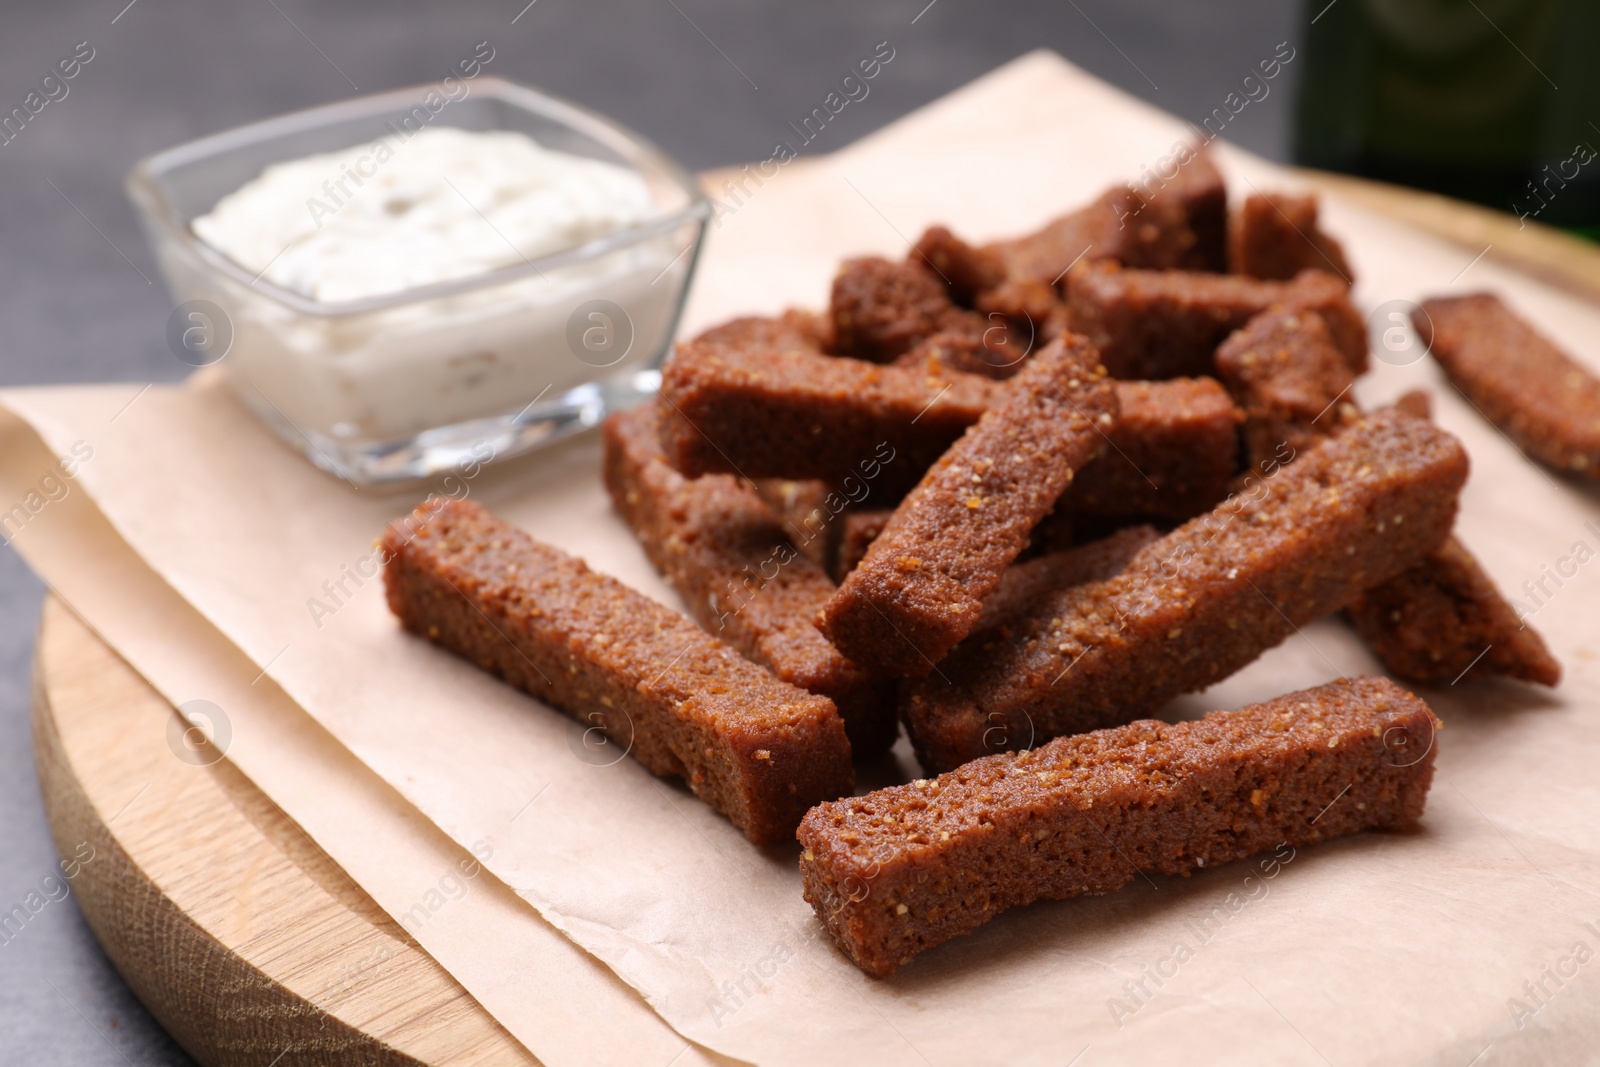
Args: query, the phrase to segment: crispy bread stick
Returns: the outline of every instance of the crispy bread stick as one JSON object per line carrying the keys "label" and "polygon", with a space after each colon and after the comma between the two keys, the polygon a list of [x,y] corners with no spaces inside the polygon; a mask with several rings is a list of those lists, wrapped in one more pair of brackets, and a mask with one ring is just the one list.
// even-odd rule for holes
{"label": "crispy bread stick", "polygon": [[1522,621],[1475,557],[1453,536],[1441,548],[1400,575],[1366,592],[1347,609],[1352,624],[1389,673],[1414,684],[1451,685],[1462,680],[1499,675],[1552,687],[1560,683],[1561,667],[1537,632]]}
{"label": "crispy bread stick", "polygon": [[1175,875],[1217,866],[1273,848],[1294,848],[1374,828],[1408,828],[1421,817],[1432,777],[1437,721],[1426,704],[1384,678],[1344,680],[1233,711],[1216,711],[1199,720],[1171,724],[1147,720],[1054,741],[1030,752],[990,756],[935,778],[823,804],[808,813],[799,830],[804,895],[839,948],[866,974],[882,978],[929,948],[971,932],[1006,909],[1039,900],[1112,892],[1141,873]]}
{"label": "crispy bread stick", "polygon": [[1254,194],[1247,198],[1232,220],[1229,237],[1229,267],[1234,273],[1264,279],[1289,280],[1304,269],[1326,270],[1351,285],[1354,276],[1340,243],[1320,229],[1318,222],[1318,199],[1315,194],[1300,195],[1280,192],[1271,194]]}
{"label": "crispy bread stick", "polygon": [[[1348,607],[1346,615],[1388,673],[1413,684],[1452,685],[1463,680],[1477,680],[1498,675],[1552,687],[1560,683],[1561,667],[1538,632],[1518,614],[1477,559],[1454,534],[1442,547],[1399,575],[1370,589]],[[1394,410],[1426,421],[1432,414],[1427,394],[1413,391],[1397,399]]]}
{"label": "crispy bread stick", "polygon": [[818,616],[818,626],[846,656],[873,671],[900,676],[926,675],[970,630],[1005,569],[1026,548],[1031,532],[1077,473],[1104,448],[1117,414],[1116,392],[1091,346],[1075,335],[1066,335],[1035,356],[973,427],[945,453],[899,507],[858,566],[845,579]]}
{"label": "crispy bread stick", "polygon": [[1573,359],[1489,293],[1427,300],[1413,317],[1419,333],[1456,387],[1488,418],[1534,458],[1559,471],[1600,480],[1600,378]]}
{"label": "crispy bread stick", "polygon": [[658,570],[667,578],[701,626],[786,682],[832,700],[843,718],[854,756],[870,758],[889,748],[898,733],[893,680],[876,678],[845,659],[811,624],[811,619],[834,592],[835,584],[818,564],[800,554],[754,490],[730,475],[712,475],[690,481],[669,467],[660,450],[656,410],[648,405],[611,416],[604,425],[604,479],[614,504]]}
{"label": "crispy bread stick", "polygon": [[1149,203],[1130,187],[1114,186],[1086,206],[1051,221],[1034,233],[984,246],[984,251],[1000,258],[1008,279],[1038,281],[1055,287],[1066,284],[1068,268],[1078,261],[1109,260],[1136,267],[1160,270],[1189,265],[1197,255],[1197,240],[1180,197],[1155,197]]}
{"label": "crispy bread stick", "polygon": [[975,326],[982,331],[982,317],[955,305],[948,286],[927,261],[916,255],[899,263],[876,256],[845,260],[834,280],[829,306],[836,353],[874,362],[889,362],[928,336],[944,330]]}
{"label": "crispy bread stick", "polygon": [[[834,564],[842,534],[844,501],[836,509],[830,506],[830,491],[825,483],[816,480],[756,479],[751,485],[779,522],[790,541],[801,554],[826,570]],[[659,444],[659,411],[649,420],[657,432],[656,451],[662,462],[667,462]]]}
{"label": "crispy bread stick", "polygon": [[1001,385],[980,376],[872,364],[861,360],[825,356],[798,345],[729,344],[702,337],[680,345],[664,367],[661,394],[663,448],[671,464],[690,478],[709,473],[737,473],[748,478],[817,479],[839,488],[850,478],[865,482],[885,506],[901,497],[956,438],[980,417]]}
{"label": "crispy bread stick", "polygon": [[1002,284],[1005,279],[1005,266],[1002,260],[992,252],[969,245],[946,227],[936,225],[924,231],[907,258],[909,262],[920,262],[930,267],[945,284],[953,301],[962,307],[971,307],[977,294]]}
{"label": "crispy bread stick", "polygon": [[1208,510],[1222,500],[1239,468],[1238,430],[1242,415],[1225,389],[1212,378],[1177,378],[1159,382],[1127,381],[1115,383],[1120,415],[1106,451],[1082,471],[1061,499],[1057,509],[1068,514],[1147,518],[1183,521]]}
{"label": "crispy bread stick", "polygon": [[1182,210],[1195,237],[1195,246],[1177,266],[1189,270],[1221,272],[1227,269],[1228,218],[1226,185],[1212,158],[1209,148],[1192,149],[1189,156],[1176,158],[1178,173],[1169,181],[1156,174],[1149,177],[1150,184],[1161,186],[1154,193],[1154,199],[1172,197]]}
{"label": "crispy bread stick", "polygon": [[[843,516],[843,532],[838,548],[838,554],[831,570],[836,582],[841,581],[861,562],[871,544],[883,530],[893,513],[892,509],[850,511]],[[1072,546],[1074,542],[1072,514],[1061,511],[1059,507],[1046,515],[1033,530],[1025,557],[1053,553]]]}
{"label": "crispy bread stick", "polygon": [[[701,338],[681,345],[664,370],[661,404],[663,447],[672,465],[690,477],[713,472],[738,473],[752,479],[818,479],[858,504],[873,508],[892,507],[967,428],[976,422],[1005,385],[932,362],[924,367],[882,366],[851,359],[826,357],[799,345],[726,344]],[[1112,447],[1086,468],[1065,499],[1068,510],[1120,517],[1189,518],[1220,501],[1237,469],[1237,408],[1214,379],[1176,379],[1157,383],[1118,383],[1118,398],[1128,421],[1109,431]]]}
{"label": "crispy bread stick", "polygon": [[1395,411],[1373,414],[1225,504],[1144,548],[1115,578],[1070,588],[1045,598],[1003,638],[968,641],[941,664],[939,674],[910,685],[902,694],[902,715],[925,768],[942,771],[988,753],[993,738],[1004,735],[1009,747],[1129,721],[1228,676],[1315,619],[1345,607],[1373,586],[1394,577],[1438,548],[1450,533],[1469,462],[1458,440],[1434,427]]}
{"label": "crispy bread stick", "polygon": [[804,812],[818,802],[851,793],[854,782],[849,743],[833,702],[781,681],[680,615],[521,531],[468,500],[422,505],[410,518],[393,523],[384,534],[386,592],[390,608],[406,628],[478,665],[571,716],[601,729],[625,751],[657,775],[682,777],[701,799],[726,815],[755,844],[773,843],[790,837]]}
{"label": "crispy bread stick", "polygon": [[1213,357],[1217,346],[1256,315],[1275,306],[1316,310],[1326,319],[1335,342],[1357,375],[1367,369],[1365,321],[1350,302],[1346,285],[1335,276],[1319,271],[1305,271],[1290,281],[1267,281],[1240,276],[1192,272],[1127,270],[1108,263],[1086,263],[1075,267],[1068,293],[1068,327],[1088,337],[1101,351],[1107,367],[1115,378],[1150,379],[1213,374]]}
{"label": "crispy bread stick", "polygon": [[1356,379],[1321,315],[1309,310],[1276,309],[1257,315],[1216,349],[1215,370],[1244,412],[1244,439],[1247,467],[1263,474],[1313,446],[1357,413],[1350,390]]}
{"label": "crispy bread stick", "polygon": [[[1445,684],[1497,674],[1554,687],[1560,679],[1560,667],[1537,632],[1522,622],[1478,561],[1453,535],[1442,547],[1400,575],[1365,592],[1348,610],[1351,622],[1389,673],[1414,684]],[[1360,415],[1347,392],[1352,379],[1314,312],[1272,311],[1259,316],[1220,347],[1217,354],[1218,372],[1234,391],[1246,413],[1245,440],[1252,468],[1265,473],[1294,458]],[[1427,394],[1411,392],[1396,402],[1396,410],[1425,420],[1431,416]]]}

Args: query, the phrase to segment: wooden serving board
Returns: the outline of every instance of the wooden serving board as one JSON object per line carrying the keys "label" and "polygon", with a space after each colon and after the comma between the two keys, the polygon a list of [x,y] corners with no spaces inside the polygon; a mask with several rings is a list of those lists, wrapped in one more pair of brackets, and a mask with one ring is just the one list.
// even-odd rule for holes
{"label": "wooden serving board", "polygon": [[[224,758],[203,767],[176,759],[166,737],[169,724],[182,724],[175,710],[72,613],[52,598],[44,606],[35,672],[34,739],[44,801],[57,849],[67,859],[93,854],[70,882],[88,923],[131,988],[185,1049],[203,1064],[289,1065],[376,1064],[534,1064],[538,1062],[291,821]],[[1300,172],[1310,182],[1536,275],[1590,299],[1600,299],[1600,247],[1493,211],[1399,188],[1313,172]]]}
{"label": "wooden serving board", "polygon": [[168,738],[186,728],[173,707],[59,601],[45,602],[35,666],[33,732],[42,793],[57,850],[77,870],[70,883],[91,929],[138,997],[191,1055],[207,1065],[534,1065],[538,1063],[279,809],[224,758],[201,765],[176,758]]}

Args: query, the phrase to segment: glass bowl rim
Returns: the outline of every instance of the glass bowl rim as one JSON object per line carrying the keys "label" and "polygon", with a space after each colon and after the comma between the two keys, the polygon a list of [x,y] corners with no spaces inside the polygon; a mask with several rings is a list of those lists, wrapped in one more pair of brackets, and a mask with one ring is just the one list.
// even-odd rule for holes
{"label": "glass bowl rim", "polygon": [[435,82],[349,98],[240,125],[164,149],[138,160],[125,177],[125,192],[153,228],[191,253],[210,269],[302,314],[330,317],[367,313],[491,287],[587,261],[696,222],[700,231],[673,263],[701,242],[711,205],[692,174],[651,142],[621,124],[588,108],[492,74],[473,79],[475,90],[571,128],[617,151],[636,172],[661,174],[688,198],[682,207],[577,246],[486,272],[348,301],[324,302],[281,286],[251,272],[198,237],[160,187],[158,177],[170,169],[298,131],[389,111],[437,88]]}

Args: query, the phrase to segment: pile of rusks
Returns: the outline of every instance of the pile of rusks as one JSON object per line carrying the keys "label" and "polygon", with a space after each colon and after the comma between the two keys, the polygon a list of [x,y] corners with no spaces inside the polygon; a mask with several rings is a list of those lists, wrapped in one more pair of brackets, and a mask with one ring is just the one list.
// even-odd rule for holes
{"label": "pile of rusks", "polygon": [[[388,529],[388,600],[403,624],[604,733],[656,774],[677,776],[760,845],[800,839],[804,893],[842,951],[876,977],[1018,903],[1114,890],[1141,873],[1182,874],[1275,847],[1416,822],[1431,780],[1438,721],[1423,701],[1385,677],[1347,679],[1176,725],[1148,719],[1176,696],[1213,685],[1323,616],[1342,612],[1391,676],[1426,686],[1501,676],[1555,686],[1561,668],[1452,531],[1469,461],[1459,441],[1432,424],[1425,393],[1364,413],[1351,390],[1368,365],[1366,324],[1349,299],[1351,268],[1338,242],[1321,231],[1314,196],[1255,195],[1230,214],[1225,182],[1205,153],[1189,153],[1175,179],[1154,190],[1119,188],[1028,236],[976,247],[935,226],[899,262],[870,256],[842,264],[827,311],[735,320],[680,345],[665,366],[659,403],[614,416],[604,426],[604,478],[615,505],[694,622],[465,502],[430,501]],[[1600,475],[1600,383],[1489,295],[1425,302],[1416,328],[1458,387],[1532,457],[1570,473]],[[882,758],[903,727],[929,777],[854,797],[854,763]]]}

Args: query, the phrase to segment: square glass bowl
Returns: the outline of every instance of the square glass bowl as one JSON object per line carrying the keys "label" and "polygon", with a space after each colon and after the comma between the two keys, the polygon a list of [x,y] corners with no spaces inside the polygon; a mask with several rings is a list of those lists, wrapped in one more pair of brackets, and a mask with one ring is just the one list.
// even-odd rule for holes
{"label": "square glass bowl", "polygon": [[[174,353],[196,366],[219,360],[239,396],[290,444],[319,466],[362,487],[402,482],[524,453],[592,425],[654,393],[697,259],[710,207],[690,174],[643,139],[599,115],[514,83],[488,76],[469,81],[470,93],[431,111],[422,103],[435,87],[426,86],[358,98],[239,127],[158,153],[136,164],[125,183],[177,306],[167,326]],[[628,167],[644,179],[657,210],[649,219],[570,249],[473,276],[342,303],[326,303],[278,286],[199,240],[190,223],[271,164],[405,136],[426,125],[523,132],[548,148]]]}

